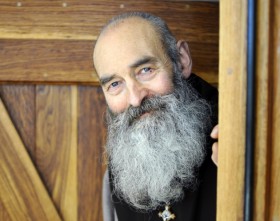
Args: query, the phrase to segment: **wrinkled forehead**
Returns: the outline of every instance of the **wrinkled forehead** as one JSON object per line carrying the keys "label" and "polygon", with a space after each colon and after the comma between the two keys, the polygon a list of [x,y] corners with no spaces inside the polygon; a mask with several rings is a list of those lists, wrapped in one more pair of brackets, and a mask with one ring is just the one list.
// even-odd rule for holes
{"label": "wrinkled forehead", "polygon": [[139,56],[139,54],[153,54],[154,56],[157,54],[162,54],[164,51],[159,35],[153,25],[148,21],[144,19],[136,17],[133,17],[120,21],[116,24],[110,25],[103,31],[99,37],[94,50],[94,63],[97,70],[99,65],[104,62],[109,62],[113,59],[121,58],[124,61],[132,56]]}

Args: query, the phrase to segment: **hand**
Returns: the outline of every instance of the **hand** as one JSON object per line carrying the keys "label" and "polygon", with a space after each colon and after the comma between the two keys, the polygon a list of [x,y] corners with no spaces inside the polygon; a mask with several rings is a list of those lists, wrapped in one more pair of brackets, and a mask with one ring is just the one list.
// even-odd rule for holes
{"label": "hand", "polygon": [[[213,143],[212,148],[212,155],[211,157],[213,161],[216,165],[217,167],[218,165],[218,141],[217,141]],[[218,125],[216,125],[213,129],[210,135],[212,138],[217,140],[218,138]]]}

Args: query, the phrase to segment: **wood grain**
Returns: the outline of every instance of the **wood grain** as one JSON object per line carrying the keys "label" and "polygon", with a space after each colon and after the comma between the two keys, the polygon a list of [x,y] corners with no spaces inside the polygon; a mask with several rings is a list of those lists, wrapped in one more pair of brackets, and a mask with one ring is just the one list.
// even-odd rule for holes
{"label": "wood grain", "polygon": [[78,144],[79,148],[78,159],[78,167],[79,185],[78,189],[79,203],[79,221],[85,221],[102,220],[102,208],[101,204],[102,180],[106,164],[106,162],[103,157],[103,150],[106,132],[104,123],[105,103],[103,94],[100,88],[85,86],[79,86],[78,107],[79,113],[78,128]]}
{"label": "wood grain", "polygon": [[30,41],[26,40],[0,40],[0,57],[1,61],[0,68],[0,81],[9,82],[42,82],[46,83],[51,82],[56,82],[60,83],[69,82],[74,83],[78,82],[81,83],[88,82],[93,84],[97,82],[97,79],[93,72],[92,53],[93,46],[91,41],[54,41],[34,40]]}
{"label": "wood grain", "polygon": [[12,221],[12,219],[8,213],[5,208],[5,206],[1,201],[0,199],[0,220],[8,221]]}
{"label": "wood grain", "polygon": [[36,162],[46,185],[64,221],[73,221],[77,220],[77,210],[78,206],[77,191],[77,152],[78,154],[77,145],[77,86],[45,86],[41,85],[36,87],[36,143],[37,147],[36,152]]}
{"label": "wood grain", "polygon": [[14,221],[19,220],[46,220],[53,221],[60,220],[59,216],[49,197],[47,192],[42,183],[26,151],[24,146],[11,121],[1,99],[0,100],[0,141],[1,145],[0,150],[0,197],[1,213],[0,217],[5,216]]}
{"label": "wood grain", "polygon": [[34,119],[35,113],[35,86],[31,85],[0,85],[0,96],[9,114],[14,125],[26,148],[32,159],[34,159],[35,147],[35,117]]}
{"label": "wood grain", "polygon": [[279,171],[280,165],[280,17],[279,13],[280,7],[280,0],[272,0],[271,3],[273,24],[272,35],[272,42],[271,46],[273,54],[272,63],[272,71],[273,75],[272,80],[273,84],[272,85],[273,96],[272,101],[272,119],[271,117],[273,123],[272,128],[272,151],[271,155],[272,157],[271,166],[272,164],[271,171],[271,190],[270,211],[270,220],[274,221],[275,220],[280,220],[280,169]]}
{"label": "wood grain", "polygon": [[[45,40],[0,40],[0,58],[1,62],[0,67],[0,81],[5,82],[53,83],[69,83],[67,84],[74,83],[96,85],[100,84],[93,68],[92,56],[93,46],[93,42],[89,41],[63,41],[59,40],[55,41]],[[206,43],[195,43],[190,42],[191,51],[193,63],[193,71],[213,85],[218,83],[217,74],[218,70],[218,47],[216,44]]]}
{"label": "wood grain", "polygon": [[177,39],[186,39],[189,43],[193,59],[193,71],[211,83],[217,84],[218,78],[218,53],[219,3],[158,1],[105,1],[73,1],[64,2],[56,0],[52,1],[26,0],[21,2],[0,0],[0,81],[5,82],[53,83],[80,83],[97,85],[98,81],[92,67],[92,55],[93,45],[102,26],[114,15],[127,11],[146,11],[164,18]]}
{"label": "wood grain", "polygon": [[270,65],[270,56],[271,52],[270,43],[270,38],[272,25],[269,18],[271,13],[269,5],[269,1],[264,0],[262,1],[258,1],[258,11],[257,24],[258,26],[257,37],[256,76],[256,108],[255,135],[256,139],[255,140],[254,183],[255,183],[254,190],[254,201],[253,212],[255,221],[259,221],[268,220],[269,210],[271,163],[271,128],[272,124],[271,117],[271,90]]}
{"label": "wood grain", "polygon": [[278,12],[280,7],[280,1],[266,1],[258,1],[258,11],[257,54],[256,99],[256,108],[257,112],[256,119],[256,133],[255,166],[254,213],[254,220],[258,221],[267,220],[272,221],[280,219],[280,176],[279,172],[280,164],[279,165],[280,155],[279,147],[280,141],[280,114],[279,110],[280,96],[280,78],[279,80],[280,70],[279,66],[280,58],[279,54],[280,38],[280,17]]}
{"label": "wood grain", "polygon": [[218,23],[219,7],[218,3],[192,2],[183,2],[148,0],[131,1],[109,0],[105,2],[101,0],[92,1],[88,0],[81,1],[69,0],[64,2],[59,0],[46,1],[34,0],[29,0],[21,1],[19,5],[17,1],[1,0],[0,27],[1,38],[12,39],[71,39],[92,40],[96,39],[102,26],[115,15],[127,11],[146,11],[157,15],[165,19],[176,36],[181,38],[187,36],[189,41],[213,42],[217,43],[218,31]]}
{"label": "wood grain", "polygon": [[246,37],[247,5],[245,1],[241,0],[233,1],[225,0],[220,2],[220,51],[219,55],[220,60],[219,71],[219,156],[218,179],[217,219],[219,221],[232,221],[243,220],[244,172],[245,140],[245,123],[246,89]]}

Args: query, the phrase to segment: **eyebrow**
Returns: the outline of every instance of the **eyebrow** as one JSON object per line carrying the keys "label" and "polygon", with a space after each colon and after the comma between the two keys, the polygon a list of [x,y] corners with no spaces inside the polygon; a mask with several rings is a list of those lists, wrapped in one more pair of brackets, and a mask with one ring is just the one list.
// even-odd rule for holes
{"label": "eyebrow", "polygon": [[[154,57],[148,56],[143,56],[145,57],[141,58],[130,65],[128,66],[131,68],[136,68],[144,64],[151,63],[156,63],[157,61],[158,60]],[[109,82],[116,77],[116,74],[111,74],[113,75],[103,76],[105,77],[100,77],[99,81],[100,81],[101,86],[103,86]]]}
{"label": "eyebrow", "polygon": [[144,64],[149,63],[156,63],[157,61],[158,60],[154,57],[148,56],[143,56],[145,57],[141,58],[130,65],[128,66],[131,68],[136,68]]}
{"label": "eyebrow", "polygon": [[99,80],[101,85],[103,86],[107,83],[111,81],[111,80],[115,78],[116,75],[114,74],[112,75],[102,77],[101,76]]}

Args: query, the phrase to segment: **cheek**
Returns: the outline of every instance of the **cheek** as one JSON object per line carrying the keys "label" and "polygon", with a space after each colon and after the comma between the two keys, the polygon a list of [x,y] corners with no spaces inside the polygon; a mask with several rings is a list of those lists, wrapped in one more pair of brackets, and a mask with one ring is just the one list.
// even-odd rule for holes
{"label": "cheek", "polygon": [[172,92],[173,92],[174,88],[174,87],[171,77],[168,76],[170,75],[164,75],[157,79],[156,83],[152,84],[153,90],[156,94],[160,94],[163,95],[168,94]]}
{"label": "cheek", "polygon": [[113,113],[118,113],[122,112],[126,109],[127,105],[126,99],[121,99],[121,98],[106,96],[105,94],[105,98],[108,106]]}

